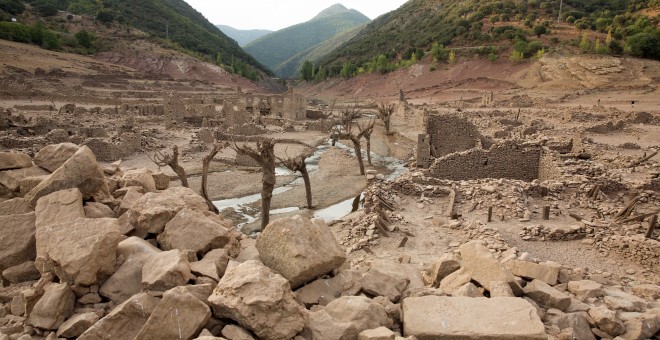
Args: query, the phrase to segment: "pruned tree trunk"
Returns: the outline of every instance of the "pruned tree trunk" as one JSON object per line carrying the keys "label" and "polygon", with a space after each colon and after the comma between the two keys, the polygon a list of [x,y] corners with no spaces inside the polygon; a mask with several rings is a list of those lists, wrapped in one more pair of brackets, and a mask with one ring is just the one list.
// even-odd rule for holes
{"label": "pruned tree trunk", "polygon": [[368,164],[371,166],[373,166],[370,149],[371,151],[371,134],[372,130],[369,130],[369,132],[365,134],[366,144],[366,148]]}
{"label": "pruned tree trunk", "polygon": [[263,231],[269,223],[269,217],[271,202],[273,194],[272,193],[276,184],[274,142],[272,139],[268,139],[261,141],[257,141],[256,149],[248,146],[238,146],[235,142],[231,147],[237,152],[249,156],[261,166],[262,170],[262,189],[261,193],[262,205],[262,216],[261,227]]}
{"label": "pruned tree trunk", "polygon": [[184,168],[179,165],[178,158],[179,154],[177,144],[172,147],[172,154],[163,154],[162,152],[158,151],[155,153],[153,158],[149,157],[159,168],[164,166],[168,166],[176,173],[180,180],[183,187],[189,187],[186,173]]}
{"label": "pruned tree trunk", "polygon": [[214,211],[217,215],[219,212],[218,208],[213,204],[209,197],[208,192],[208,175],[210,163],[217,153],[227,146],[227,144],[214,144],[214,146],[210,153],[203,158],[202,178],[200,192],[202,196],[205,200],[210,211]]}
{"label": "pruned tree trunk", "polygon": [[351,135],[351,141],[353,142],[354,148],[358,161],[360,172],[361,175],[365,175],[365,170],[364,163],[361,151],[361,143],[359,138],[355,138]]}
{"label": "pruned tree trunk", "polygon": [[305,186],[307,203],[307,208],[312,209],[313,207],[312,202],[312,198],[311,183],[306,165],[306,161],[307,155],[302,155],[294,158],[280,159],[278,158],[281,163],[286,167],[293,172],[300,172],[303,178]]}
{"label": "pruned tree trunk", "polygon": [[312,201],[312,196],[311,183],[308,172],[306,166],[300,170],[302,176],[304,181],[306,193],[307,206],[309,210],[313,208]]}
{"label": "pruned tree trunk", "polygon": [[357,109],[357,104],[342,110],[342,124],[347,132],[348,132],[349,138],[353,143],[360,170],[360,175],[365,175],[364,163],[361,151],[361,139],[367,135],[372,133],[374,125],[374,120],[372,119],[356,123],[359,132],[355,133],[353,127],[353,120],[358,117],[360,110]]}
{"label": "pruned tree trunk", "polygon": [[379,113],[379,118],[383,121],[386,131],[386,135],[390,135],[391,117],[394,111],[394,104],[384,105],[386,104],[381,103],[378,109]]}

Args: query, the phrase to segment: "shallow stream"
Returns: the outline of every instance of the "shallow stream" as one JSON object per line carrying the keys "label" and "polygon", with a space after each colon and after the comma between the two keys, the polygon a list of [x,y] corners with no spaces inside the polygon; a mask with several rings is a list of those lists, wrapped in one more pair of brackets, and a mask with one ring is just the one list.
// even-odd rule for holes
{"label": "shallow stream", "polygon": [[[261,193],[240,197],[215,201],[214,204],[220,211],[230,208],[245,219],[245,222],[240,223],[236,226],[239,230],[245,225],[256,221],[261,213],[260,210],[253,208],[249,205],[261,199]],[[342,218],[351,212],[353,202],[356,197],[352,197],[330,206],[324,207],[315,211],[313,216],[328,222]],[[397,178],[408,170],[404,166],[404,162],[398,159],[391,157],[382,156],[372,152],[372,161],[376,164],[384,166],[388,169],[388,173],[385,177],[390,180]],[[298,173],[293,173],[285,167],[276,167],[276,176],[287,176],[296,175],[297,177],[289,183],[283,186],[274,189],[273,196],[292,190],[294,187],[305,184],[302,178]],[[310,175],[319,170],[319,160],[324,153],[333,147],[329,143],[318,146],[314,154],[306,159],[307,168]],[[271,210],[270,214],[273,215],[295,212],[301,209],[297,207],[288,207],[284,208]],[[348,150],[351,155],[355,157],[354,149],[338,141],[335,147]],[[363,156],[366,163],[366,151],[363,150]]]}

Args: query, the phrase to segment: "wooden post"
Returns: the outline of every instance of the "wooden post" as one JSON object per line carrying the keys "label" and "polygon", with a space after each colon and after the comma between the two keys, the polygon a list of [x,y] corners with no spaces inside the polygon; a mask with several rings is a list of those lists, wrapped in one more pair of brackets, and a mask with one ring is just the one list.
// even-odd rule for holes
{"label": "wooden post", "polygon": [[581,221],[586,219],[585,218],[575,213],[569,213],[569,216],[577,220],[577,221]]}
{"label": "wooden post", "polygon": [[453,206],[454,207],[456,196],[456,191],[453,189],[451,189],[449,196],[448,208],[446,212],[446,216],[451,218],[453,216],[454,210]]}
{"label": "wooden post", "polygon": [[549,220],[550,218],[550,206],[544,206],[543,209],[543,220]]}
{"label": "wooden post", "polygon": [[488,209],[488,221],[489,223],[492,222],[492,217],[493,209],[494,208],[490,207]]}
{"label": "wooden post", "polygon": [[654,231],[654,230],[656,227],[657,222],[658,218],[658,215],[653,215],[649,220],[649,228],[645,236],[647,237],[645,238],[652,238]]}

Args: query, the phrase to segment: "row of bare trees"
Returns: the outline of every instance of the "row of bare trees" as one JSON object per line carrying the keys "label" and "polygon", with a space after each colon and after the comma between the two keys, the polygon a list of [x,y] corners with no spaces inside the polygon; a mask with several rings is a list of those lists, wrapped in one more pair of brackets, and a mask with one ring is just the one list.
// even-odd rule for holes
{"label": "row of bare trees", "polygon": [[[217,208],[210,199],[208,193],[208,175],[210,164],[213,159],[219,152],[229,146],[239,154],[248,156],[258,163],[262,171],[262,188],[261,192],[262,210],[261,226],[262,230],[269,224],[269,215],[273,192],[276,182],[275,168],[276,164],[276,160],[289,169],[294,172],[300,172],[305,184],[307,207],[312,208],[312,198],[311,183],[305,160],[309,156],[305,154],[295,157],[280,158],[275,156],[274,147],[276,143],[273,139],[262,139],[256,141],[256,147],[248,146],[247,144],[239,145],[235,142],[229,143],[230,142],[215,143],[210,153],[203,158],[202,179],[200,193],[207,203],[210,210],[219,213]],[[160,167],[168,166],[176,173],[184,187],[189,187],[187,177],[185,170],[179,163],[178,157],[179,155],[178,148],[176,145],[172,147],[172,154],[157,151],[151,159],[154,163]]]}
{"label": "row of bare trees", "polygon": [[[255,148],[246,144],[240,146],[234,141],[230,142],[215,143],[210,153],[203,158],[202,179],[200,193],[207,203],[210,210],[219,213],[218,209],[209,198],[208,189],[208,174],[211,162],[216,155],[225,148],[230,147],[239,154],[250,156],[262,169],[262,188],[261,192],[262,212],[261,226],[262,230],[269,224],[269,214],[273,193],[276,183],[275,167],[276,161],[283,165],[293,172],[299,172],[303,178],[306,192],[307,208],[313,208],[311,185],[309,174],[306,165],[306,154],[295,157],[280,158],[275,156],[274,148],[276,143],[273,139],[257,139]],[[340,119],[344,130],[353,144],[358,162],[361,176],[365,174],[365,169],[361,146],[362,138],[366,139],[367,162],[372,166],[371,151],[371,138],[374,128],[374,119],[359,119],[360,111],[356,104],[342,109]],[[179,153],[178,146],[174,145],[171,154],[157,151],[151,159],[159,168],[168,166],[176,173],[184,187],[189,187],[186,171],[179,163]],[[380,104],[378,111],[378,116],[383,122],[388,135],[390,132],[390,123],[394,108],[393,104],[388,105]],[[334,110],[334,102],[330,110]]]}

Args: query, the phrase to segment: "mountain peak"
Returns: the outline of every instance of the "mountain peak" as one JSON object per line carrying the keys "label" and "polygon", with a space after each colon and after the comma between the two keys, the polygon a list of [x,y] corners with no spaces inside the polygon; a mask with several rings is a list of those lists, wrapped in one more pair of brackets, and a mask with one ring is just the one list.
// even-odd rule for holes
{"label": "mountain peak", "polygon": [[343,5],[339,3],[337,3],[322,11],[315,17],[311,20],[318,19],[328,17],[339,14],[344,13],[349,11],[350,10]]}

